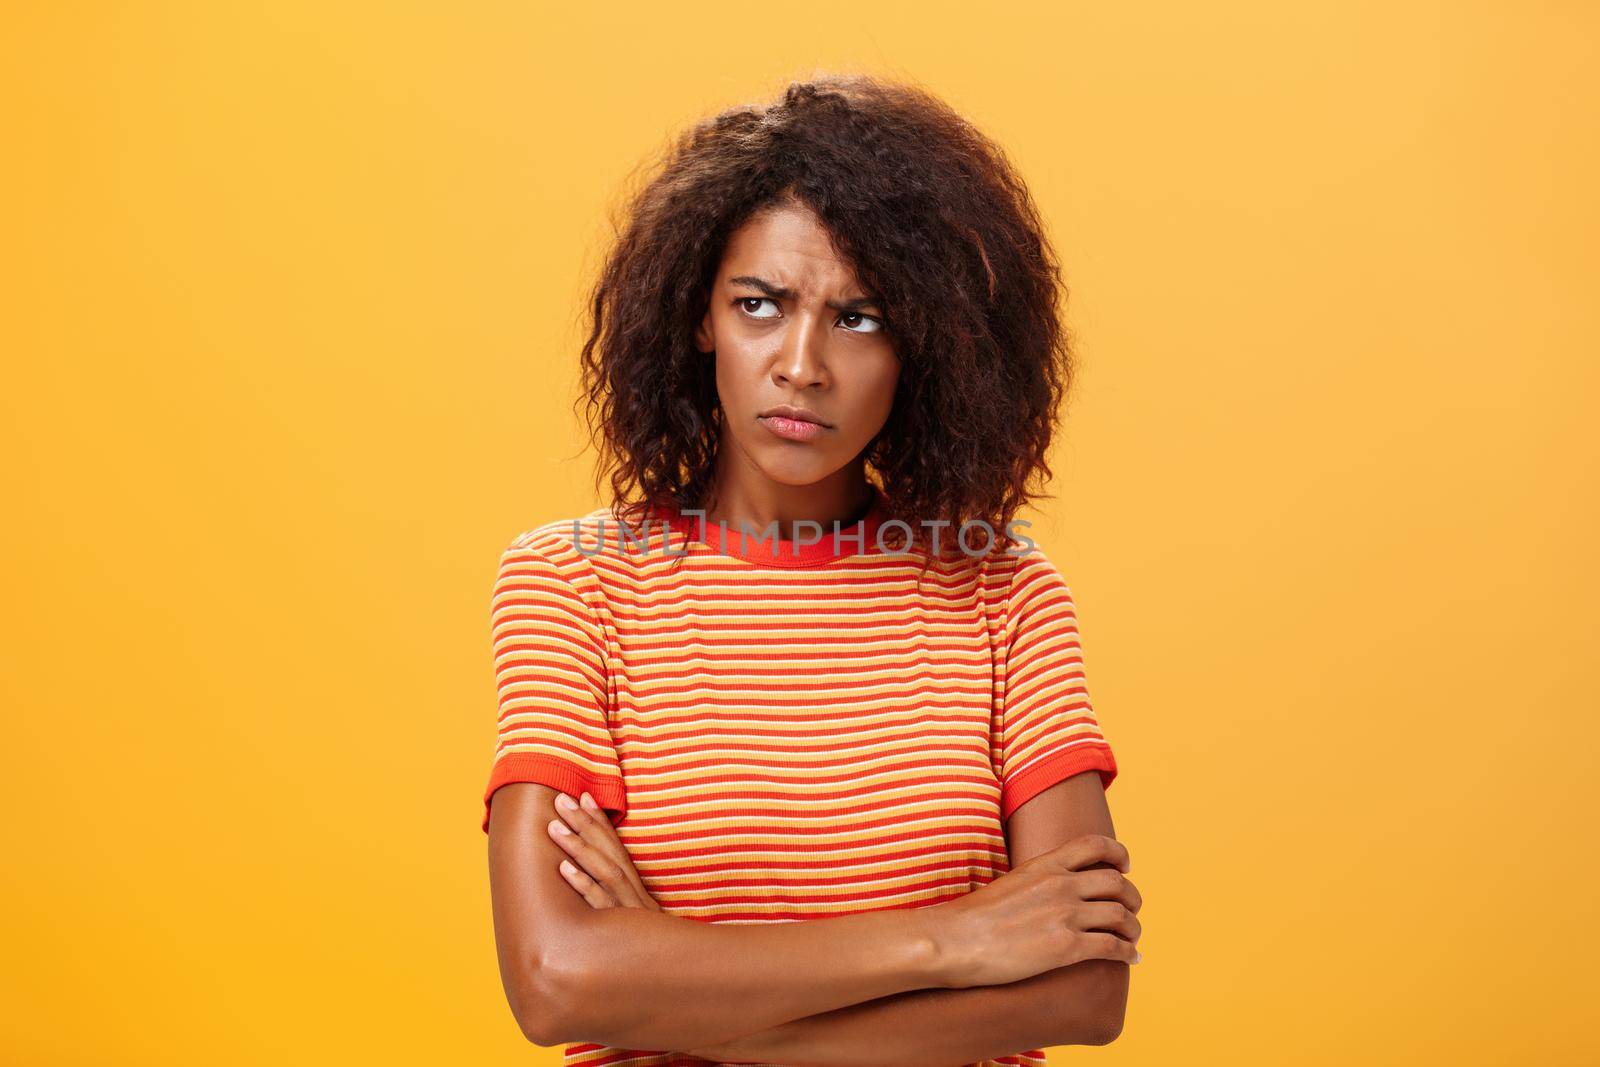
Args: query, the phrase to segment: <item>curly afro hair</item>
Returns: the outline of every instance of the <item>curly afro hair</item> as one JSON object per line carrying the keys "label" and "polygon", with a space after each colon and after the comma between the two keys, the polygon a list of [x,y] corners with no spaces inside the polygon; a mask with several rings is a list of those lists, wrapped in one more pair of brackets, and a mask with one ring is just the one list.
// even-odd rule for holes
{"label": "curly afro hair", "polygon": [[1074,363],[1059,312],[1066,295],[1057,260],[1031,196],[1002,149],[946,104],[922,88],[849,73],[790,84],[776,102],[731,108],[680,134],[613,224],[617,236],[589,297],[592,320],[582,352],[582,394],[591,440],[600,454],[595,487],[609,470],[613,515],[636,526],[655,505],[700,508],[712,483],[721,416],[712,362],[697,352],[692,334],[704,313],[728,237],[755,212],[788,199],[802,204],[819,216],[864,286],[879,294],[901,368],[890,417],[864,457],[889,515],[910,524],[916,543],[926,544],[926,522],[949,522],[942,543],[966,522],[985,522],[996,535],[990,549],[1015,545],[1008,528],[1015,513],[1052,475],[1045,458]]}

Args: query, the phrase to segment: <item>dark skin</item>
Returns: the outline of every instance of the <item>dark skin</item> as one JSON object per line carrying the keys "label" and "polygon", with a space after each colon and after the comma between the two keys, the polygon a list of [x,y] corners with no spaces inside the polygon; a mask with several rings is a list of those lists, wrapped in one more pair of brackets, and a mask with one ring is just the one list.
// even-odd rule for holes
{"label": "dark skin", "polygon": [[[511,783],[496,791],[490,808],[489,855],[495,932],[502,979],[512,1010],[528,1039],[541,1046],[586,1040],[621,1048],[694,1051],[708,1059],[774,1058],[748,1049],[807,1040],[810,1053],[783,1052],[781,1063],[922,1067],[964,1062],[1055,1044],[1105,1044],[1120,1032],[1130,963],[1136,961],[1141,896],[1127,877],[1129,852],[1108,833],[1080,832],[1083,826],[1111,827],[1097,773],[1089,771],[1049,788],[1016,810],[1008,824],[1009,846],[1020,860],[994,881],[943,904],[773,924],[706,924],[646,906],[594,908],[558,866],[568,855],[555,830],[557,790],[539,783]],[[613,857],[631,882],[638,874]],[[595,824],[585,840],[604,840]]]}
{"label": "dark skin", "polygon": [[[489,859],[496,942],[507,999],[526,1036],[541,1046],[584,1040],[622,1048],[690,1050],[704,1058],[826,1065],[948,1065],[1059,1044],[1104,1044],[1120,1032],[1143,902],[1127,875],[1128,850],[1116,840],[1098,774],[1089,771],[1055,785],[1017,809],[1006,826],[1012,870],[967,895],[940,904],[778,924],[706,924],[664,912],[651,900],[604,812],[557,811],[557,790],[538,783],[511,783],[496,791],[490,808]],[[729,238],[696,339],[714,367],[725,423],[707,518],[760,532],[777,521],[781,538],[816,537],[791,525],[805,519],[827,530],[860,517],[871,497],[862,453],[890,416],[900,365],[883,313],[808,208],[789,203],[756,215]],[[758,417],[778,403],[807,409],[827,425],[808,441],[785,440]],[[570,847],[589,875],[559,869]],[[577,833],[563,838],[553,827],[569,819]]]}
{"label": "dark skin", "polygon": [[[721,260],[708,306],[696,333],[697,348],[715,361],[717,391],[725,420],[707,521],[725,521],[735,532],[743,522],[757,532],[778,521],[782,538],[794,538],[793,522],[811,519],[830,532],[835,520],[846,524],[863,512],[872,495],[862,453],[890,417],[900,366],[880,305],[859,285],[852,267],[833,248],[827,230],[810,210],[788,203],[759,213],[732,234]],[[757,416],[780,403],[810,410],[827,425],[814,439],[802,442],[780,438]]]}
{"label": "dark skin", "polygon": [[[899,994],[797,1020],[716,1045],[683,1051],[712,1060],[818,1065],[944,1064],[982,1061],[1026,1048],[1107,1043],[1119,1034],[1129,988],[1128,964],[1095,958],[1010,984],[963,989],[926,989]],[[551,837],[567,855],[557,869],[592,908],[639,908],[659,911],[606,815],[585,792],[575,802],[564,794],[554,794],[559,818],[546,825]],[[1110,815],[1098,773],[1090,771],[1059,782],[1016,809],[1007,825],[1008,851],[1015,866],[1087,834],[1113,837]],[[1129,883],[1134,913],[1143,903]],[[1133,939],[1140,930],[1135,918]]]}

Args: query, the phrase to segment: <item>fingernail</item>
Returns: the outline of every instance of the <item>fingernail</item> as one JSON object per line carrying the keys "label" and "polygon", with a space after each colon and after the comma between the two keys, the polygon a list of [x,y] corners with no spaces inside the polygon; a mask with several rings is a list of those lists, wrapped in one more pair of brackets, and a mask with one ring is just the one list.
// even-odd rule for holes
{"label": "fingernail", "polygon": [[1140,962],[1142,958],[1142,953],[1136,951],[1135,955],[1132,961],[1132,963],[1136,964]]}
{"label": "fingernail", "polygon": [[578,805],[567,795],[561,792],[557,797],[555,801],[556,805],[564,810],[572,811],[577,809]]}
{"label": "fingernail", "polygon": [[570,875],[575,874],[575,867],[570,861],[564,860],[559,865],[560,870],[565,874]]}
{"label": "fingernail", "polygon": [[566,825],[559,820],[552,820],[550,827],[553,832],[559,835],[566,836],[571,834],[572,832]]}
{"label": "fingernail", "polygon": [[582,805],[591,810],[598,810],[598,806],[592,797],[588,792],[582,792],[580,800]]}

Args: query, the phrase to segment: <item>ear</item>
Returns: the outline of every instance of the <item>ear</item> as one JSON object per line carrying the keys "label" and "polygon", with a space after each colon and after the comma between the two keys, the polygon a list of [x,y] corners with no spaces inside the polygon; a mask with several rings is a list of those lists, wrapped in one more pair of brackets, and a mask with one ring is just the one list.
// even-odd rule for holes
{"label": "ear", "polygon": [[715,348],[714,333],[712,326],[712,311],[708,303],[706,310],[695,332],[695,342],[697,350],[702,354],[707,355],[712,354]]}

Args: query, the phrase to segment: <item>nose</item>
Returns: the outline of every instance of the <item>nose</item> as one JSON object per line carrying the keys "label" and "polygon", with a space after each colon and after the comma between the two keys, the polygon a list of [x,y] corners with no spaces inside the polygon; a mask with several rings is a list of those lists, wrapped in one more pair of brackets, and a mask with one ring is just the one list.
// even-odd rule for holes
{"label": "nose", "polygon": [[812,315],[797,315],[784,333],[773,364],[772,375],[775,383],[796,389],[802,389],[827,380],[826,364],[823,349],[826,342],[826,330],[818,327]]}

